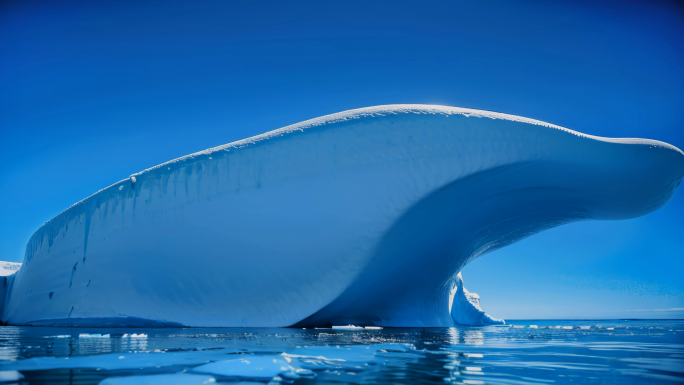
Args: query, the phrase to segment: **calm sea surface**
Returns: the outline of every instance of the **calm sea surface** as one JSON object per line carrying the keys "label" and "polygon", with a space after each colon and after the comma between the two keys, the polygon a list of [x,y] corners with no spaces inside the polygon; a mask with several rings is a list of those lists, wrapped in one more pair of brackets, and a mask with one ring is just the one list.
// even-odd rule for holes
{"label": "calm sea surface", "polygon": [[302,384],[341,383],[380,384],[388,383],[483,384],[618,383],[672,384],[684,382],[684,321],[514,321],[505,326],[441,328],[330,329],[257,328],[194,328],[134,329],[21,327],[0,326],[0,381],[34,384],[183,384],[240,383]]}

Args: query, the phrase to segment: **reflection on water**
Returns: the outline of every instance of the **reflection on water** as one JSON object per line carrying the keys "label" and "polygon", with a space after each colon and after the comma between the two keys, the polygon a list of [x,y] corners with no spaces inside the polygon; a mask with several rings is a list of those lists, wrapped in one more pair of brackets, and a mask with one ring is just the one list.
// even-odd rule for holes
{"label": "reflection on water", "polygon": [[684,383],[684,321],[534,321],[502,326],[446,328],[346,329],[223,328],[113,329],[77,328],[0,327],[0,382],[39,384],[202,384],[246,381],[277,384],[350,383],[378,384],[383,383],[486,384],[559,383]]}
{"label": "reflection on water", "polygon": [[448,328],[449,342],[453,345],[459,344],[476,345],[484,345],[484,334],[481,329],[477,328]]}

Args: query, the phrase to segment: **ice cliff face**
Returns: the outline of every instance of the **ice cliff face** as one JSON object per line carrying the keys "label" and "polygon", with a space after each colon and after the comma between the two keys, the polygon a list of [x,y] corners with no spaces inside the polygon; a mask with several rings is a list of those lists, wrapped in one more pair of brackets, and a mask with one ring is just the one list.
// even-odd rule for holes
{"label": "ice cliff face", "polygon": [[7,291],[9,284],[8,277],[16,273],[21,267],[21,263],[17,263],[0,261],[0,309],[3,309],[7,295]]}
{"label": "ice cliff face", "polygon": [[612,139],[590,136],[546,123],[504,114],[441,106],[395,105],[360,109],[322,117],[178,159],[144,171],[104,189],[68,209],[38,229],[28,243],[22,269],[8,278],[3,320],[11,324],[244,326],[311,326],[316,325],[445,326],[494,322],[466,297],[458,273],[469,261],[545,229],[579,220],[632,218],[657,210],[669,200],[684,175],[684,153],[665,143],[641,139]]}

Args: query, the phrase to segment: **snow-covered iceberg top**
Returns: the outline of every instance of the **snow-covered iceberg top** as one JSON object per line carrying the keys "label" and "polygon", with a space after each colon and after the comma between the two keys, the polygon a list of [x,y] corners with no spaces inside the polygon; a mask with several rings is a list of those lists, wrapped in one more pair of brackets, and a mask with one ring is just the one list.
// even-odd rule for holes
{"label": "snow-covered iceberg top", "polygon": [[102,190],[66,210],[40,228],[28,243],[22,270],[9,277],[3,321],[13,324],[85,325],[290,326],[449,326],[455,322],[477,324],[499,322],[481,312],[478,300],[464,289],[458,272],[473,259],[548,228],[579,220],[632,218],[657,210],[669,200],[684,176],[684,152],[666,143],[643,139],[615,139],[592,136],[536,120],[491,112],[443,106],[393,105],[359,109],[321,117],[176,159],[143,171]]}
{"label": "snow-covered iceberg top", "polygon": [[0,276],[7,276],[16,273],[19,269],[21,267],[21,263],[8,262],[0,261]]}

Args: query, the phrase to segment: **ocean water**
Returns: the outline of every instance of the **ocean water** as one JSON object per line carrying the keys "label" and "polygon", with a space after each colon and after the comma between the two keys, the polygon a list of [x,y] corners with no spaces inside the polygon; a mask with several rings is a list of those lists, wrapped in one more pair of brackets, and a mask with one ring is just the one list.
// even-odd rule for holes
{"label": "ocean water", "polygon": [[684,382],[684,321],[658,320],[581,321],[513,321],[504,326],[437,328],[333,329],[256,328],[166,328],[158,329],[18,327],[0,326],[0,381],[34,384],[205,384],[215,383],[328,384],[356,383],[361,384],[523,384],[614,383],[675,384]]}

